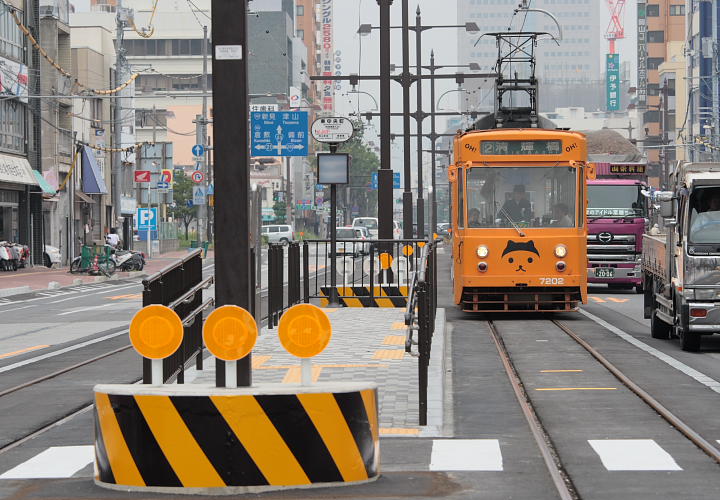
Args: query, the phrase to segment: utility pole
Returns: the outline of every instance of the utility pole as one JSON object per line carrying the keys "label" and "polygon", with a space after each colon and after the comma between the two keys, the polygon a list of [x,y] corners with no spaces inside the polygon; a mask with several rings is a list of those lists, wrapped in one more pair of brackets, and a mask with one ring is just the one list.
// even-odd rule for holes
{"label": "utility pole", "polygon": [[[207,47],[208,43],[207,30],[207,26],[203,26],[203,54],[202,95],[202,115],[196,115],[196,144],[201,145],[203,150],[200,170],[203,175],[203,180],[198,184],[206,195],[208,188],[208,166],[207,135],[208,112],[207,93]],[[199,244],[208,240],[208,233],[207,229],[209,224],[208,216],[209,212],[208,205],[208,197],[205,195],[205,203],[198,205],[198,240]]]}
{"label": "utility pole", "polygon": [[[430,111],[430,118],[431,162],[431,181],[432,191],[430,195],[430,202],[431,206],[430,215],[430,234],[434,237],[437,232],[437,215],[436,172],[436,138],[435,93],[435,79],[431,77],[430,100],[431,98]],[[430,72],[433,77],[435,73],[435,54],[432,50],[430,60]]]}
{"label": "utility pole", "polygon": [[[377,0],[380,10],[380,107],[381,111],[380,126],[380,163],[381,167],[378,173],[378,199],[379,239],[393,239],[393,172],[391,166],[391,89],[390,60],[391,56],[390,33],[390,10],[393,0]],[[412,219],[410,219],[410,231],[412,228]],[[408,181],[407,174],[405,181],[407,186]],[[403,0],[404,6],[408,0]],[[411,214],[411,210],[404,213]]]}
{"label": "utility pole", "polygon": [[416,238],[423,239],[425,234],[424,212],[423,175],[423,132],[422,89],[422,33],[421,12],[418,5],[416,12],[416,23],[415,27],[416,43],[416,53],[417,79],[416,83],[417,99],[416,113],[417,131],[417,229],[418,233]]}
{"label": "utility pole", "polygon": [[[413,235],[413,209],[411,179],[411,165],[410,94],[410,81],[411,77],[409,67],[409,0],[402,0],[402,64],[403,68],[401,78],[403,94],[403,143],[404,165],[403,218],[403,238],[408,239],[412,239]],[[381,27],[381,48],[382,46],[382,25]]]}
{"label": "utility pole", "polygon": [[284,158],[286,170],[285,194],[286,208],[286,223],[293,225],[293,200],[291,174],[291,157],[287,156]]}
{"label": "utility pole", "polygon": [[[116,9],[116,50],[115,85],[118,88],[127,78],[127,62],[123,45],[123,41],[125,22],[122,4],[122,0],[117,0]],[[111,169],[112,187],[111,194],[114,218],[111,222],[111,227],[116,227],[118,221],[122,214],[121,210],[122,190],[122,151],[115,151],[112,155],[112,165]],[[114,113],[114,148],[117,150],[122,149],[122,127],[123,123],[122,102],[125,92],[125,88],[115,94],[114,102],[115,106]],[[127,241],[128,235],[123,233],[123,240]]]}
{"label": "utility pole", "polygon": [[[230,2],[223,0],[212,0],[213,61],[213,144],[214,160],[220,168],[215,169],[215,194],[217,201],[215,208],[215,286],[216,306],[235,305],[250,310],[252,294],[255,290],[255,284],[251,283],[249,234],[250,228],[250,214],[249,197],[250,189],[249,166],[248,75],[247,16],[248,0]],[[252,353],[237,362],[237,386],[250,386],[252,382]],[[225,363],[218,360],[216,364],[216,385],[225,386]]]}

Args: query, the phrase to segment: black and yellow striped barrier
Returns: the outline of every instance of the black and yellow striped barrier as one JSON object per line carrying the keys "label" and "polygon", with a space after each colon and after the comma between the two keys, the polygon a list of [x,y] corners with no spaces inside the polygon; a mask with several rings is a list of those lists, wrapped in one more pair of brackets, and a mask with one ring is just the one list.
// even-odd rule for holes
{"label": "black and yellow striped barrier", "polygon": [[[339,302],[346,307],[372,307],[395,308],[404,308],[407,306],[408,286],[374,286],[372,294],[370,290],[370,286],[337,286],[338,296]],[[321,297],[328,297],[331,287],[320,287]],[[321,298],[320,300],[323,307],[328,305],[328,298]]]}
{"label": "black and yellow striped barrier", "polygon": [[252,393],[250,389],[186,388],[182,390],[170,387],[148,389],[135,385],[108,385],[95,387],[95,407],[97,484],[123,490],[200,492],[221,487],[224,493],[238,493],[269,490],[295,486],[323,486],[364,482],[377,478],[379,471],[379,438],[377,389],[369,384],[339,383],[329,386],[304,387],[299,393],[296,386],[281,394],[276,390],[263,394]]}

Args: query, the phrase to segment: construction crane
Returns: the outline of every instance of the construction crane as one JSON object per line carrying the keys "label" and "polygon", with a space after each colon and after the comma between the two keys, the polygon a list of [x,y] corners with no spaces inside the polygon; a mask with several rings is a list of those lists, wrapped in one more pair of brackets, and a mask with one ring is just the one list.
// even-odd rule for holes
{"label": "construction crane", "polygon": [[609,42],[609,54],[616,54],[615,45],[615,41],[625,38],[624,34],[623,15],[626,0],[606,0],[607,5],[610,12],[610,21],[606,30],[605,37]]}

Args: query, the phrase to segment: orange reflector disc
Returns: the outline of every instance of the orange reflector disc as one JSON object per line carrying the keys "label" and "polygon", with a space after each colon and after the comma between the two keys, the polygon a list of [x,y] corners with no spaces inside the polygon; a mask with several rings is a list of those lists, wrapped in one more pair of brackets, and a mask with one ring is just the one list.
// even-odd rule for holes
{"label": "orange reflector disc", "polygon": [[249,354],[254,347],[258,336],[258,328],[252,315],[244,309],[234,305],[226,305],[214,310],[206,319],[203,330],[203,339],[209,351],[217,358],[226,361],[235,361],[243,358]]}
{"label": "orange reflector disc", "polygon": [[301,358],[310,358],[322,352],[327,346],[332,335],[332,329],[330,321],[327,315],[322,309],[310,304],[300,304],[291,308],[284,313],[279,322],[278,333],[281,344],[289,353]]}
{"label": "orange reflector disc", "polygon": [[405,245],[407,246],[404,246],[402,252],[405,256],[409,256],[413,255],[414,251],[414,250],[413,246],[409,245]]}
{"label": "orange reflector disc", "polygon": [[379,258],[381,269],[385,270],[389,269],[392,264],[393,260],[393,258],[391,254],[387,253],[383,253],[381,254],[380,254]]}
{"label": "orange reflector disc", "polygon": [[144,357],[151,359],[163,359],[171,355],[180,347],[183,337],[183,326],[182,321],[175,311],[164,305],[149,305],[137,312],[133,317],[130,324],[130,341],[137,352]]}

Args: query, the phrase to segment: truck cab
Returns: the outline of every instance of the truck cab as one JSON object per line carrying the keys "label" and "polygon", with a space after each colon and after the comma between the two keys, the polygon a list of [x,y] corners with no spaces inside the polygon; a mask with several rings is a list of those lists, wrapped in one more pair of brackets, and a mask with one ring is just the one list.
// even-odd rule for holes
{"label": "truck cab", "polygon": [[680,337],[683,350],[694,351],[700,349],[701,335],[720,333],[720,163],[688,163],[680,166],[671,176],[672,191],[660,192],[655,194],[664,228],[663,234],[649,234],[644,236],[643,259],[643,269],[645,285],[645,317],[651,320],[651,333],[654,338],[668,338],[673,334]]}

